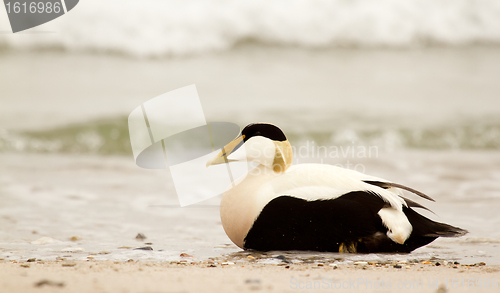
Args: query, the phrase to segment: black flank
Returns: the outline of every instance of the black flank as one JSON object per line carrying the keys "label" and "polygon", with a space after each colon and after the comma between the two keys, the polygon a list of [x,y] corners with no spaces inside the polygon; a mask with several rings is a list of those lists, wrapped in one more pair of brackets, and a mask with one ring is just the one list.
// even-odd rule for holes
{"label": "black flank", "polygon": [[363,253],[382,252],[398,252],[409,253],[415,249],[431,242],[440,236],[448,237],[464,235],[467,231],[445,224],[435,222],[419,214],[410,208],[403,207],[403,210],[413,227],[412,233],[403,245],[395,243],[386,235],[387,231],[377,213],[382,208],[388,204],[379,197],[370,192],[360,191],[354,191],[335,199],[309,201],[285,195],[272,200],[263,209],[246,236],[244,248],[263,251],[276,250],[305,250],[338,252],[342,247],[355,247],[355,251]]}

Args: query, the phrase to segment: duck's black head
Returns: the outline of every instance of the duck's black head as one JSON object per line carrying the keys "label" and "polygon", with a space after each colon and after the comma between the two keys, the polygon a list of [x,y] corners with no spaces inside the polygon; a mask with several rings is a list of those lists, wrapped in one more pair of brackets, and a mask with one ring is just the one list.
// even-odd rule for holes
{"label": "duck's black head", "polygon": [[270,139],[274,141],[286,141],[287,139],[285,135],[281,129],[274,125],[266,123],[253,123],[248,125],[243,129],[241,133],[244,137],[245,142],[252,137],[259,136],[265,137]]}
{"label": "duck's black head", "polygon": [[[270,168],[277,173],[285,172],[290,166],[292,162],[293,152],[291,146],[283,132],[277,126],[266,123],[256,123],[247,125],[242,131],[240,135],[232,141],[227,144],[217,156],[207,162],[207,166],[227,163],[233,161],[252,161],[258,163],[266,168]],[[246,147],[244,152],[237,152],[244,144]]]}

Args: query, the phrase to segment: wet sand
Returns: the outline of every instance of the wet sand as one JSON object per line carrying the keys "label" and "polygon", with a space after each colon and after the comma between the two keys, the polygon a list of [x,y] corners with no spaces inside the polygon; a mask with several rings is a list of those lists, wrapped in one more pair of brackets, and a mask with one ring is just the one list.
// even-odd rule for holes
{"label": "wet sand", "polygon": [[[276,252],[262,253],[242,251],[231,243],[223,231],[218,213],[218,198],[188,208],[179,208],[167,172],[144,170],[135,166],[131,157],[5,153],[0,155],[0,174],[2,206],[0,213],[0,257],[1,287],[8,292],[57,292],[210,292],[261,291],[293,292],[317,281],[322,290],[338,281],[364,282],[381,280],[390,281],[393,287],[383,291],[396,291],[398,283],[415,286],[414,292],[447,292],[433,287],[435,279],[437,286],[445,286],[447,280],[488,280],[498,277],[500,258],[497,251],[500,241],[497,212],[499,205],[496,167],[500,162],[500,155],[495,152],[402,151],[352,162],[365,164],[366,172],[418,187],[434,197],[437,203],[424,203],[437,213],[433,218],[467,229],[471,232],[463,238],[440,239],[409,254],[350,254],[303,252]],[[457,292],[484,291],[476,285],[470,288],[459,288],[453,283]],[[147,239],[136,239],[137,233],[143,233]],[[366,292],[382,291],[363,287]]]}

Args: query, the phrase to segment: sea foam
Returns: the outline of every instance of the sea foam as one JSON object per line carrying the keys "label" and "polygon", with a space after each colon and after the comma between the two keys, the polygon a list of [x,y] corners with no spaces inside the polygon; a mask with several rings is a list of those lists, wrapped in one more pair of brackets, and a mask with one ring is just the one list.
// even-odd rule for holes
{"label": "sea foam", "polygon": [[278,0],[274,1],[258,0],[187,0],[183,1],[127,0],[86,0],[80,2],[76,8],[60,18],[23,33],[11,34],[6,14],[0,18],[0,48],[23,49],[63,49],[69,51],[100,52],[112,52],[137,57],[146,57],[191,55],[214,51],[229,50],[239,43],[249,41],[267,44],[313,48],[346,47],[393,47],[402,48],[435,44],[453,45],[482,44],[500,44],[500,1],[496,0],[339,0]]}

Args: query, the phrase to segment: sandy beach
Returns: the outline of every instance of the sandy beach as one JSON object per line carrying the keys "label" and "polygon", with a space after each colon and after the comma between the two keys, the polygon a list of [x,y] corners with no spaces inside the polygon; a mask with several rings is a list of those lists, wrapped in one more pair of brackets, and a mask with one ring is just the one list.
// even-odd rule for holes
{"label": "sandy beach", "polygon": [[418,263],[382,264],[361,262],[357,264],[331,265],[321,260],[299,265],[283,263],[277,264],[257,264],[252,260],[248,261],[228,262],[216,259],[198,263],[187,260],[175,263],[125,262],[99,261],[69,261],[46,262],[40,261],[17,263],[0,263],[0,271],[2,275],[1,283],[4,292],[309,292],[313,290],[323,292],[343,291],[372,292],[497,292],[500,266],[472,266],[445,264],[438,266],[434,263]]}

